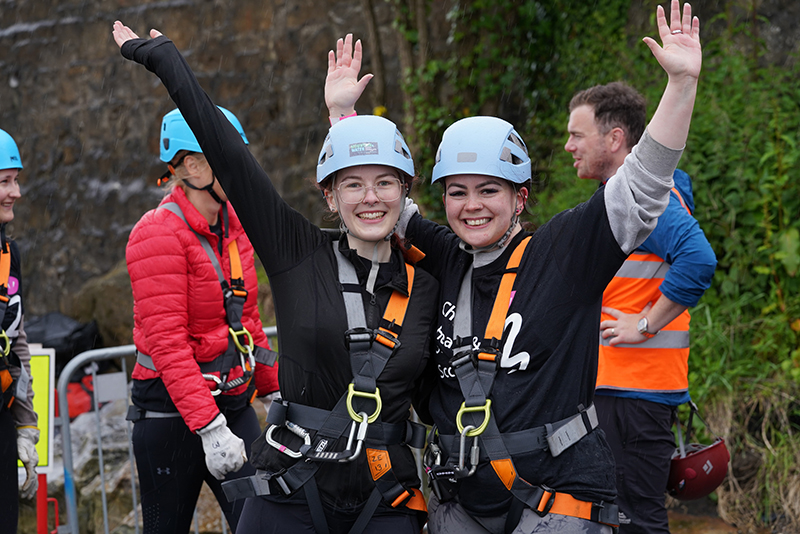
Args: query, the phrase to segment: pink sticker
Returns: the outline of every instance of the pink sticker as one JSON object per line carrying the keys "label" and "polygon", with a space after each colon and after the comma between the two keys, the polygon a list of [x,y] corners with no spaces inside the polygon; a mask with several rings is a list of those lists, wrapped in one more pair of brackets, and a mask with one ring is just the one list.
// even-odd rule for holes
{"label": "pink sticker", "polygon": [[13,295],[17,293],[19,289],[19,282],[17,278],[13,277],[9,277],[8,284],[8,293],[9,295]]}

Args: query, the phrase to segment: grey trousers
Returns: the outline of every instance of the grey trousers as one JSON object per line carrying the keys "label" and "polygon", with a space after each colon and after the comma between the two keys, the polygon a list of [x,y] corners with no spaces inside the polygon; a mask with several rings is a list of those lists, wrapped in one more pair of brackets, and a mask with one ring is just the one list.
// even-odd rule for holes
{"label": "grey trousers", "polygon": [[[428,503],[428,533],[433,534],[504,534],[506,515],[494,517],[471,517],[457,501],[452,501],[445,503],[440,503],[433,492]],[[587,520],[563,515],[551,514],[541,517],[530,509],[525,509],[519,522],[512,534],[550,533],[555,532],[566,534],[612,534],[612,527]]]}

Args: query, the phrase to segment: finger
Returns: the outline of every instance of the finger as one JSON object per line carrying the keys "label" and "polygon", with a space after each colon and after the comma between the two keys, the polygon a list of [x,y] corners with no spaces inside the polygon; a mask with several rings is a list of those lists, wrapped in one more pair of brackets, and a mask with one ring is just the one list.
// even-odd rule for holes
{"label": "finger", "polygon": [[683,5],[683,14],[681,23],[681,27],[682,31],[688,35],[691,31],[692,23],[691,6],[688,2]]}
{"label": "finger", "polygon": [[360,71],[362,59],[362,55],[363,51],[362,46],[360,39],[355,42],[354,52],[352,60],[351,67],[356,70],[356,72]]}
{"label": "finger", "polygon": [[671,31],[676,30],[681,30],[681,21],[680,0],[672,0],[671,5],[670,22],[669,26]]}
{"label": "finger", "polygon": [[620,318],[622,314],[620,311],[610,307],[604,307],[606,306],[602,307],[602,312],[607,314],[610,315],[616,319]]}
{"label": "finger", "polygon": [[363,92],[366,88],[373,76],[372,74],[366,74],[358,81],[357,85],[359,97]]}
{"label": "finger", "polygon": [[329,75],[336,70],[336,56],[334,51],[330,50],[328,53],[328,67],[327,74]]}
{"label": "finger", "polygon": [[159,31],[155,29],[151,29],[150,32],[150,37],[152,38],[156,38],[162,36],[163,34]]}
{"label": "finger", "polygon": [[698,41],[699,43],[700,37],[700,26],[699,19],[696,15],[692,21],[692,30],[691,34],[692,38]]}
{"label": "finger", "polygon": [[[649,37],[643,37],[643,41],[650,49],[652,53],[658,61],[661,51],[661,47],[656,41]],[[663,35],[662,37],[662,43],[663,41]]]}
{"label": "finger", "polygon": [[342,65],[346,67],[350,66],[352,58],[352,49],[353,51],[352,42],[353,37],[351,33],[348,33],[345,38],[343,50]]}
{"label": "finger", "polygon": [[603,330],[612,328],[616,326],[618,321],[614,320],[605,320],[600,322],[600,329]]}
{"label": "finger", "polygon": [[642,309],[642,314],[647,314],[645,313],[649,312],[652,307],[653,303],[652,302],[648,302],[646,306]]}
{"label": "finger", "polygon": [[343,53],[344,42],[342,38],[337,39],[336,56],[336,66],[338,66],[341,62],[341,60]]}
{"label": "finger", "polygon": [[663,43],[665,36],[670,35],[670,30],[668,25],[663,7],[659,4],[657,7],[656,19],[658,32],[660,37]]}

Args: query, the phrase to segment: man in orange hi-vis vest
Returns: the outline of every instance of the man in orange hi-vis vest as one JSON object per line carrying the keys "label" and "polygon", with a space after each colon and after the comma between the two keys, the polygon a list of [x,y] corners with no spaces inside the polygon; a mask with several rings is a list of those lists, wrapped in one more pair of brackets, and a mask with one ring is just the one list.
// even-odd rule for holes
{"label": "man in orange hi-vis vest", "polygon": [[[595,403],[600,425],[606,434],[616,460],[620,533],[670,533],[664,497],[675,442],[672,431],[677,406],[688,401],[689,307],[695,306],[711,282],[716,264],[715,255],[692,213],[694,209],[691,180],[685,172],[676,169],[670,203],[652,234],[625,262],[604,292]],[[579,178],[599,180],[602,185],[613,176],[644,132],[646,118],[645,99],[630,86],[619,81],[605,85],[592,87],[576,94],[570,103],[569,136],[565,149],[572,154]]]}

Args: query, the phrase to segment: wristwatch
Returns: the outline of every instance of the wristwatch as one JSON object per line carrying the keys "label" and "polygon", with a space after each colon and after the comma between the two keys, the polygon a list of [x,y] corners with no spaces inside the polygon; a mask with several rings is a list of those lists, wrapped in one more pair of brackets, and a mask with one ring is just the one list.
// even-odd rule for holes
{"label": "wristwatch", "polygon": [[659,332],[651,333],[648,330],[648,321],[647,317],[642,317],[637,324],[637,328],[638,332],[647,338],[652,338]]}

